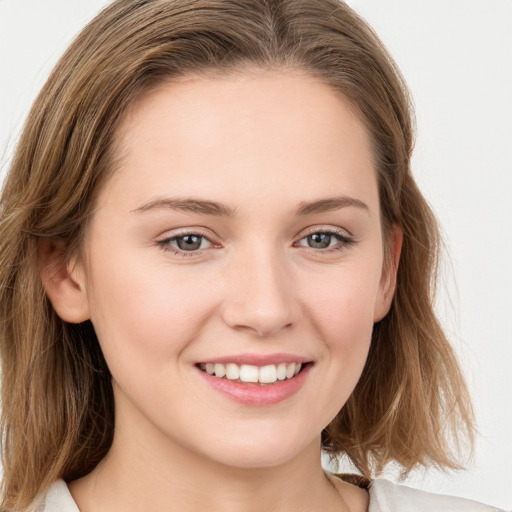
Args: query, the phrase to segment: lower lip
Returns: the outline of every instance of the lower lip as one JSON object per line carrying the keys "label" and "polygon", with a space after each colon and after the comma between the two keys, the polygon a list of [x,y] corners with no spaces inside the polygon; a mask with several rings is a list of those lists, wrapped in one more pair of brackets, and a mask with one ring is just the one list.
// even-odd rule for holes
{"label": "lower lip", "polygon": [[302,371],[292,378],[270,384],[261,385],[256,383],[245,383],[233,381],[228,379],[215,377],[197,368],[196,369],[204,381],[215,390],[223,394],[234,401],[245,405],[256,406],[265,406],[275,404],[285,400],[299,391],[306,379],[313,364],[309,363],[303,367]]}

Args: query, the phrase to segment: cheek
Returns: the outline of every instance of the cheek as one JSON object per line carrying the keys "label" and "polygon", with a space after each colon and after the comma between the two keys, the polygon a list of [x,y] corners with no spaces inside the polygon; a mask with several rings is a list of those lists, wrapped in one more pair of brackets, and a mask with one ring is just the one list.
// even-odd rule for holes
{"label": "cheek", "polygon": [[373,306],[378,288],[379,273],[371,267],[359,268],[354,265],[331,273],[327,276],[315,280],[314,293],[308,294],[308,316],[314,324],[312,332],[322,340],[323,356],[318,369],[321,375],[320,383],[315,391],[316,399],[312,401],[311,414],[312,421],[321,420],[320,428],[324,428],[332,421],[348,400],[359,380],[365,364],[370,346],[373,326]]}
{"label": "cheek", "polygon": [[334,279],[323,282],[317,282],[315,295],[309,303],[310,317],[315,323],[314,329],[320,333],[330,357],[330,369],[337,385],[343,394],[342,401],[346,400],[351,391],[356,384],[364,367],[371,341],[375,305],[379,290],[380,270],[371,266],[360,269],[352,268],[350,272],[343,272]]}
{"label": "cheek", "polygon": [[[113,375],[124,367],[133,367],[133,361],[152,363],[155,369],[160,365],[172,364],[173,359],[198,335],[212,308],[212,298],[207,289],[197,287],[197,282],[191,282],[186,274],[164,272],[162,268],[151,266],[141,266],[138,262],[111,258],[115,265],[105,263],[93,265],[94,271],[90,280],[90,293],[91,318],[104,353]],[[139,369],[150,368],[150,364],[146,365],[139,364]]]}
{"label": "cheek", "polygon": [[320,279],[316,280],[314,293],[310,293],[308,301],[309,307],[312,312],[311,317],[316,319],[318,329],[322,331],[326,340],[335,346],[346,344],[350,345],[359,343],[362,339],[366,339],[371,332],[373,325],[374,312],[379,290],[380,271],[371,267],[353,268],[328,276],[324,280]]}

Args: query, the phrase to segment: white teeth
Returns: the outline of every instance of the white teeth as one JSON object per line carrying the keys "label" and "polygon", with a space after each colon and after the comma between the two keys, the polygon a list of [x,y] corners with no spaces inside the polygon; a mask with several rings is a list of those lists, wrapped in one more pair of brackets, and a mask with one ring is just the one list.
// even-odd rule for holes
{"label": "white teeth", "polygon": [[266,365],[268,366],[260,367],[259,370],[259,382],[262,383],[274,383],[277,379],[277,370],[275,365]]}
{"label": "white teeth", "polygon": [[227,364],[226,367],[226,378],[230,380],[236,380],[240,378],[240,371],[239,367],[235,364]]}
{"label": "white teeth", "polygon": [[220,378],[224,377],[226,373],[225,367],[223,364],[219,364],[217,362],[214,366],[215,376]]}
{"label": "white teeth", "polygon": [[232,363],[223,364],[221,363],[200,363],[200,369],[211,375],[214,375],[219,378],[226,378],[230,380],[239,380],[243,382],[252,383],[272,384],[278,380],[281,381],[292,378],[298,374],[302,367],[302,363],[281,363],[277,365],[272,364],[260,367],[252,365],[239,365]]}
{"label": "white teeth", "polygon": [[295,372],[295,363],[289,363],[291,364],[287,365],[286,373],[286,377],[288,378],[292,378],[294,376]]}
{"label": "white teeth", "polygon": [[240,370],[240,380],[243,382],[247,382],[254,383],[258,382],[259,374],[257,366],[247,365],[241,365]]}

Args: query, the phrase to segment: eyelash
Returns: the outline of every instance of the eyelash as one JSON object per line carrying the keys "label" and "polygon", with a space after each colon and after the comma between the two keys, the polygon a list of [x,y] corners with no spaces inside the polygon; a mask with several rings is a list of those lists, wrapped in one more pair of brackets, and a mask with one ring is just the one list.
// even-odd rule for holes
{"label": "eyelash", "polygon": [[[186,236],[196,236],[209,241],[214,247],[215,245],[207,236],[196,231],[184,231],[186,232],[181,232],[172,237],[165,238],[156,242],[157,246],[166,252],[170,252],[175,255],[181,257],[186,257],[197,256],[203,253],[201,250],[186,251],[184,250],[174,248],[170,243]],[[327,235],[333,237],[338,240],[338,244],[331,248],[317,249],[309,247],[310,250],[321,253],[332,253],[344,250],[348,247],[355,244],[355,240],[344,232],[331,229],[327,229],[323,230],[316,230],[306,234],[301,239],[300,237],[299,242],[312,235],[319,234]]]}
{"label": "eyelash", "polygon": [[185,231],[179,233],[174,236],[163,239],[156,242],[159,247],[166,252],[170,252],[180,257],[187,257],[196,256],[203,253],[199,250],[193,251],[186,251],[174,248],[170,243],[186,236],[196,236],[209,241],[212,245],[216,245],[211,242],[207,236],[196,231]]}
{"label": "eyelash", "polygon": [[338,242],[335,246],[329,248],[315,250],[317,249],[310,247],[308,248],[316,252],[327,253],[337,252],[346,249],[357,242],[351,237],[344,232],[333,229],[326,229],[324,230],[318,230],[312,231],[303,236],[299,241],[299,242],[313,235],[318,234],[328,235],[328,236],[336,238]]}

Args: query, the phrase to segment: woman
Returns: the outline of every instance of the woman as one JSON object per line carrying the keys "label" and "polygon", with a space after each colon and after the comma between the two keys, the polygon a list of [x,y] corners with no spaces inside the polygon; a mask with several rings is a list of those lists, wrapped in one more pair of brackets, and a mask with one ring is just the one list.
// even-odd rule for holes
{"label": "woman", "polygon": [[[57,65],[30,114],[2,194],[1,269],[4,466],[4,510],[255,510],[422,510],[491,510],[472,502],[420,493],[371,478],[392,460],[407,472],[417,465],[458,467],[446,437],[472,438],[473,424],[467,392],[451,349],[433,313],[431,299],[438,244],[437,226],[409,171],[412,142],[411,112],[404,82],[376,36],[348,7],[336,1],[118,1],[109,6],[82,32]],[[347,455],[364,477],[336,477],[321,470],[320,449],[336,456]]]}

